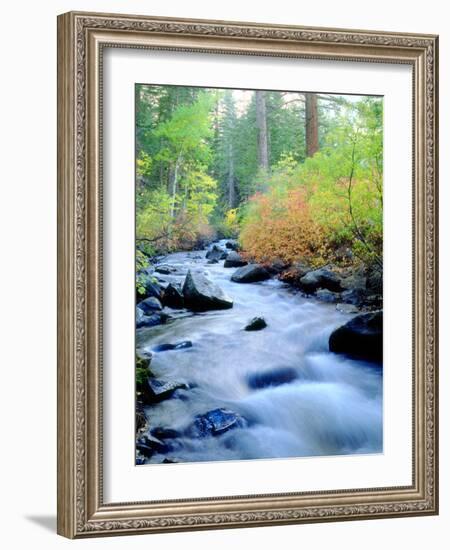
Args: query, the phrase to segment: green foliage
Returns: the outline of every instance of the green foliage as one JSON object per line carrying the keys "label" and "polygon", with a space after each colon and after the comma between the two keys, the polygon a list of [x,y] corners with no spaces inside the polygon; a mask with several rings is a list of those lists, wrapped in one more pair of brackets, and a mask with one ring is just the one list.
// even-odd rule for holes
{"label": "green foliage", "polygon": [[152,374],[149,367],[150,365],[150,359],[145,359],[141,357],[136,355],[135,371],[136,387],[137,390],[140,391],[144,388],[148,378]]}
{"label": "green foliage", "polygon": [[151,175],[152,165],[152,160],[148,153],[141,150],[138,155],[137,162],[136,160],[137,166],[137,175],[140,176],[148,177]]}
{"label": "green foliage", "polygon": [[[213,236],[214,230],[226,237],[239,237],[247,252],[264,261],[277,258],[293,261],[305,258],[316,264],[334,259],[334,251],[344,245],[352,250],[354,257],[368,265],[382,263],[382,204],[383,168],[382,99],[369,97],[356,98],[317,94],[319,151],[312,157],[306,158],[304,93],[266,91],[265,95],[270,169],[262,172],[258,167],[258,132],[254,92],[171,86],[155,86],[137,85],[136,90],[136,173],[137,177],[136,232],[139,250],[148,255],[191,247],[201,238]],[[137,288],[143,290],[137,275]],[[137,266],[137,274],[144,270]]]}
{"label": "green foliage", "polygon": [[145,284],[146,276],[144,271],[149,265],[148,257],[138,247],[136,250],[136,292],[142,296],[145,295]]}
{"label": "green foliage", "polygon": [[[382,265],[382,105],[380,101],[368,98],[357,103],[347,104],[335,120],[320,151],[302,163],[297,163],[291,155],[283,156],[271,175],[266,177],[263,199],[269,199],[268,203],[259,196],[251,200],[243,218],[241,236],[244,248],[251,250],[261,259],[264,248],[268,259],[283,256],[290,261],[307,257],[316,262],[333,260],[333,250],[343,244],[351,248],[355,256],[365,263]],[[279,218],[286,222],[293,213],[290,203],[293,199],[291,193],[300,188],[309,212],[309,220],[298,210],[296,220],[303,216],[303,223],[323,236],[324,242],[307,246],[308,250],[303,249],[299,241],[297,248],[293,246],[292,239],[305,242],[306,236],[300,231],[281,242],[272,221]],[[296,222],[290,219],[293,234]]]}

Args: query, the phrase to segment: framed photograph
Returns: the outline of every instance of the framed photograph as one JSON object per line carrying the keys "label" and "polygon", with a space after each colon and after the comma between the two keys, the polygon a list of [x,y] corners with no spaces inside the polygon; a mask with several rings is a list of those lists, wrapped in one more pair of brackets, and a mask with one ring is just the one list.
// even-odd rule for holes
{"label": "framed photograph", "polygon": [[58,533],[70,538],[158,532],[438,514],[437,239],[437,195],[438,37],[427,35],[71,12],[58,17]]}

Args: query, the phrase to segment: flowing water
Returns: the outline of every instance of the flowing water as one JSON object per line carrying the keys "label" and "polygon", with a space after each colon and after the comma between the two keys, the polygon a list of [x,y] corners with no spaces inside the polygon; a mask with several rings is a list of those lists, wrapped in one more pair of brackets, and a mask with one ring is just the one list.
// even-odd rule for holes
{"label": "flowing water", "polygon": [[[172,428],[184,433],[196,416],[218,408],[229,409],[246,419],[245,426],[231,429],[220,435],[200,438],[186,435],[173,439],[169,453],[153,455],[148,461],[159,463],[165,458],[183,462],[314,456],[382,452],[382,368],[328,352],[328,340],[332,331],[353,317],[336,311],[335,305],[323,303],[313,298],[305,298],[276,279],[251,284],[241,284],[230,281],[234,268],[224,268],[223,263],[207,265],[204,251],[170,254],[163,262],[177,268],[176,274],[161,277],[166,281],[182,282],[188,269],[201,272],[221,287],[235,301],[232,309],[193,314],[166,309],[177,317],[166,324],[137,331],[137,348],[150,351],[158,344],[190,340],[193,345],[189,349],[166,351],[153,354],[151,370],[159,378],[188,384],[191,389],[178,391],[174,397],[146,408],[150,426]],[[286,368],[294,379],[284,384],[254,389],[249,382],[257,374]],[[260,331],[250,332],[242,330],[255,315],[265,317],[268,327]]]}

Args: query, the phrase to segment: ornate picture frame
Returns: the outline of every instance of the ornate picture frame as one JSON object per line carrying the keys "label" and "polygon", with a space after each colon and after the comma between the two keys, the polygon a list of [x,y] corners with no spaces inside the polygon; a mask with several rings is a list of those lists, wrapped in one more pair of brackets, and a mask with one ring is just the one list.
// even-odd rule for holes
{"label": "ornate picture frame", "polygon": [[[58,533],[69,538],[158,532],[425,515],[438,514],[438,312],[437,308],[438,286],[438,189],[438,37],[431,35],[328,29],[246,23],[71,12],[58,16]],[[103,338],[102,188],[103,184],[102,121],[103,52],[105,48],[137,48],[149,51],[155,50],[260,56],[376,63],[406,64],[412,68],[413,177],[411,198],[413,206],[413,335],[411,348],[413,369],[412,462],[412,484],[407,486],[296,492],[152,501],[151,493],[146,501],[105,503],[103,497]]]}

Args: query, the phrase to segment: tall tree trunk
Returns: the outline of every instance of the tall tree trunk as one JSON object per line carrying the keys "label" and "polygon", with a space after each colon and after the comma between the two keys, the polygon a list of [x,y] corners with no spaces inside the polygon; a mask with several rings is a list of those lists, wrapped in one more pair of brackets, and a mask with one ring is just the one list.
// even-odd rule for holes
{"label": "tall tree trunk", "polygon": [[169,192],[171,196],[171,218],[174,218],[175,212],[175,206],[177,190],[178,178],[179,169],[182,158],[181,153],[177,158],[174,169],[171,175],[170,186]]}
{"label": "tall tree trunk", "polygon": [[228,145],[228,179],[227,183],[228,191],[228,204],[230,209],[234,208],[236,203],[236,194],[234,172],[234,155],[233,144],[230,136],[230,138]]}
{"label": "tall tree trunk", "polygon": [[309,157],[313,156],[319,149],[318,126],[317,94],[313,93],[305,93],[305,132],[306,152],[306,156]]}
{"label": "tall tree trunk", "polygon": [[267,124],[266,105],[266,95],[265,91],[258,90],[255,92],[256,110],[256,123],[258,130],[258,164],[259,168],[268,171],[269,169],[268,142]]}

